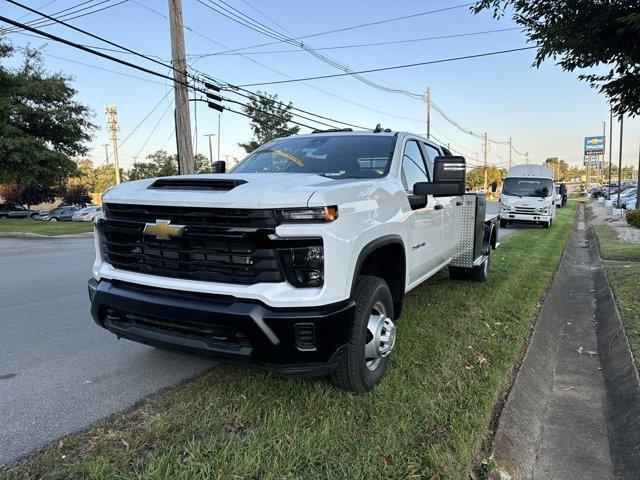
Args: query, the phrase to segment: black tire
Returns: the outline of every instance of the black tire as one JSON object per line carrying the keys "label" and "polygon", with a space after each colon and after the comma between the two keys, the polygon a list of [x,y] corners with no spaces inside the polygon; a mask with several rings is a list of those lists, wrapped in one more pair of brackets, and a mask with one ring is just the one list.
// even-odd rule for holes
{"label": "black tire", "polygon": [[542,224],[543,228],[547,229],[550,228],[551,224],[551,221],[547,221],[549,222],[543,222]]}
{"label": "black tire", "polygon": [[387,318],[393,319],[393,299],[388,285],[382,278],[371,276],[362,276],[358,278],[354,296],[355,308],[353,326],[350,340],[336,368],[331,374],[330,378],[333,384],[348,391],[359,394],[371,390],[384,374],[388,363],[388,356],[382,357],[372,370],[367,365],[365,354],[365,346],[367,342],[367,338],[370,334],[367,328],[370,316],[377,302],[384,304]]}
{"label": "black tire", "polygon": [[507,228],[508,222],[507,220],[500,220],[500,227],[503,228]]}
{"label": "black tire", "polygon": [[6,215],[2,214],[1,216],[0,214],[0,219],[6,219],[9,217]]}

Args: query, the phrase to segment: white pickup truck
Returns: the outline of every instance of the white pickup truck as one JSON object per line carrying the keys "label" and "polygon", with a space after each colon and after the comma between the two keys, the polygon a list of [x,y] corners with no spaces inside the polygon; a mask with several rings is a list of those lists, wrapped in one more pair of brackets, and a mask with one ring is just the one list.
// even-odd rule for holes
{"label": "white pickup truck", "polygon": [[465,194],[465,160],[419,136],[377,128],[374,132],[330,131],[274,139],[249,155],[229,173],[155,178],[126,183],[107,191],[103,197],[103,215],[94,219],[96,257],[89,286],[94,322],[121,337],[156,346],[252,364],[290,376],[330,375],[334,384],[354,392],[368,391],[384,374],[396,337],[396,325],[407,293],[446,266],[452,278],[484,281],[488,273],[491,249],[497,247],[497,218],[485,218],[485,194]]}

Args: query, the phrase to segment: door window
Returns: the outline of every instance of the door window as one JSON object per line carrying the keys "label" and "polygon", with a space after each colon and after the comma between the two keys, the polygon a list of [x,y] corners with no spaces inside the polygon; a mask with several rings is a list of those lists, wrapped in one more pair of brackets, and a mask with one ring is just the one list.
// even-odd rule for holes
{"label": "door window", "polygon": [[412,195],[414,183],[425,182],[429,181],[429,178],[422,153],[417,142],[410,139],[405,145],[403,157],[401,177],[406,192]]}
{"label": "door window", "polygon": [[422,143],[425,150],[427,158],[426,161],[428,168],[429,173],[433,173],[433,166],[435,157],[442,155],[439,150],[431,145],[426,143]]}

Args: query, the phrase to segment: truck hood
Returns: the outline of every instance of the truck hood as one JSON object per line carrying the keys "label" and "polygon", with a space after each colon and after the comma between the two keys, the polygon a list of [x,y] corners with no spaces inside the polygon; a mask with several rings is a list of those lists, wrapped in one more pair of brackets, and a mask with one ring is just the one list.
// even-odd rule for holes
{"label": "truck hood", "polygon": [[205,189],[191,190],[187,189],[157,188],[149,188],[158,178],[145,179],[121,184],[106,191],[103,197],[103,202],[148,205],[166,205],[219,208],[271,208],[306,207],[311,196],[317,191],[326,187],[336,188],[340,185],[349,185],[356,182],[362,182],[362,179],[346,179],[336,180],[313,174],[291,173],[287,174],[271,173],[232,174],[204,174],[173,177],[161,177],[162,179],[199,180],[237,180],[245,182],[227,190]]}
{"label": "truck hood", "polygon": [[511,207],[543,208],[550,207],[554,197],[552,196],[542,198],[540,197],[521,197],[502,194],[500,198],[500,204]]}

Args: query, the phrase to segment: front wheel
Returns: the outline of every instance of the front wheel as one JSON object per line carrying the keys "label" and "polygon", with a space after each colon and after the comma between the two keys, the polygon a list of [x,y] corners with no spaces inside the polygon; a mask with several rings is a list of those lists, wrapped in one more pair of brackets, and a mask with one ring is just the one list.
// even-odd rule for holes
{"label": "front wheel", "polygon": [[331,380],[336,386],[355,393],[363,393],[373,388],[384,374],[387,366],[388,358],[395,344],[396,330],[393,320],[394,316],[392,296],[388,285],[382,278],[371,276],[362,276],[358,279],[355,291],[355,310],[351,338],[336,368],[331,375]]}
{"label": "front wheel", "polygon": [[500,220],[500,227],[502,228],[506,228],[508,224],[508,221],[506,220]]}
{"label": "front wheel", "polygon": [[57,218],[53,217],[48,221],[53,222],[57,222],[58,220]]}

